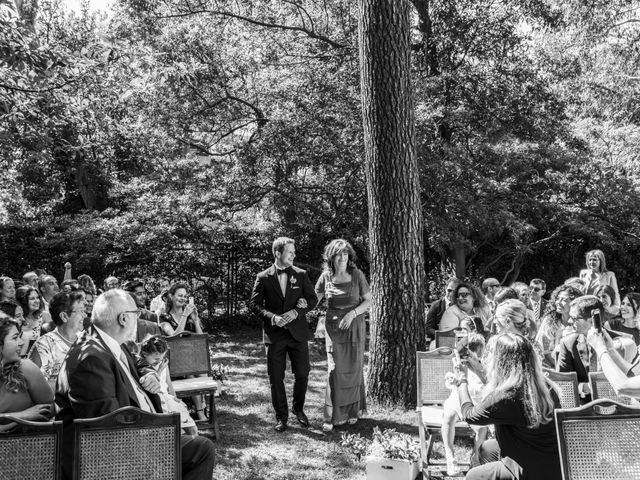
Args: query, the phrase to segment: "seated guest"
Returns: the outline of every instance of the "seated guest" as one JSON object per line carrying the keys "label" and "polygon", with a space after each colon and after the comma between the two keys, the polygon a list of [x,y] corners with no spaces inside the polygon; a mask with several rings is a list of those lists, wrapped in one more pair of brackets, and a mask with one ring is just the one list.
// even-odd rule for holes
{"label": "seated guest", "polygon": [[22,341],[20,337],[19,325],[13,320],[5,316],[0,319],[0,362],[1,366],[0,375],[0,414],[8,414],[21,419],[35,421],[48,421],[52,414],[53,392],[37,366],[29,360],[20,358],[20,352],[22,345]]}
{"label": "seated guest", "polygon": [[636,399],[640,399],[640,359],[636,359],[635,363],[630,363],[621,356],[618,351],[619,347],[606,330],[601,333],[599,333],[593,328],[588,331],[587,340],[597,357],[603,373],[617,394],[631,397]]}
{"label": "seated guest", "polygon": [[602,318],[604,310],[601,302],[593,295],[584,295],[573,300],[570,305],[570,318],[573,322],[575,333],[563,337],[560,342],[556,370],[560,372],[576,372],[578,378],[581,403],[588,403],[591,399],[588,375],[589,371],[597,371],[597,358],[590,350],[586,342],[586,334],[593,325],[591,312],[598,309]]}
{"label": "seated guest", "polygon": [[488,304],[490,309],[491,315],[494,313],[496,304],[494,298],[496,293],[500,287],[500,282],[495,278],[486,278],[481,285],[482,291]]}
{"label": "seated guest", "polygon": [[159,318],[157,314],[147,309],[146,308],[146,303],[147,297],[144,284],[141,280],[132,280],[124,283],[123,288],[126,291],[132,296],[140,313],[140,319],[157,324]]}
{"label": "seated guest", "polygon": [[467,480],[502,479],[529,479],[561,480],[562,476],[553,411],[560,406],[559,397],[553,385],[543,374],[540,362],[530,342],[524,336],[513,333],[504,333],[496,336],[493,350],[487,358],[488,381],[483,399],[474,407],[468,388],[467,365],[463,362],[456,362],[457,373],[454,383],[457,387],[463,420],[472,425],[495,425],[496,439],[485,441],[480,448],[480,465],[471,469],[466,476]]}
{"label": "seated guest", "polygon": [[545,313],[547,302],[543,297],[546,292],[546,282],[541,279],[535,278],[530,281],[529,288],[529,301],[527,308],[531,309],[533,313],[533,321],[537,324],[539,324],[540,320]]}
{"label": "seated guest", "polygon": [[612,287],[608,285],[604,285],[599,287],[595,290],[594,295],[597,296],[602,303],[605,309],[605,316],[606,320],[620,317],[620,310],[619,306],[614,305],[612,300],[615,296],[615,293]]}
{"label": "seated guest", "polygon": [[44,311],[49,311],[49,303],[55,294],[59,292],[58,283],[54,276],[49,275],[45,275],[40,278],[39,283],[39,288],[44,305]]}
{"label": "seated guest", "polygon": [[620,314],[620,318],[612,318],[605,322],[605,327],[612,330],[626,333],[632,336],[635,344],[640,345],[640,332],[637,320],[640,304],[640,293],[631,292],[625,295],[621,303],[619,310]]}
{"label": "seated guest", "polygon": [[153,312],[158,314],[158,315],[165,312],[165,303],[166,293],[169,289],[171,285],[168,278],[161,278],[158,285],[159,289],[159,294],[151,300],[149,309]]}
{"label": "seated guest", "polygon": [[97,290],[95,284],[92,278],[89,275],[83,274],[78,277],[78,282],[80,286],[85,292],[87,294],[92,294],[92,296],[96,296]]}
{"label": "seated guest", "polygon": [[166,354],[168,351],[168,345],[165,339],[159,334],[157,335],[150,335],[144,338],[140,345],[140,357],[136,365],[139,370],[152,369],[158,376],[160,387],[160,391],[158,395],[161,401],[163,413],[175,412],[180,414],[181,420],[181,427],[186,434],[193,435],[197,435],[198,431],[194,421],[191,417],[187,406],[176,395],[171,381]]}
{"label": "seated guest", "polygon": [[598,286],[607,285],[611,286],[615,293],[615,298],[612,297],[613,305],[620,306],[621,301],[616,277],[614,272],[607,270],[604,253],[600,250],[592,250],[586,253],[586,268],[580,271],[579,277],[584,283],[584,289],[583,291],[585,295],[593,295]]}
{"label": "seated guest", "polygon": [[[62,420],[65,430],[63,437],[63,478],[71,479],[74,442],[71,433],[74,418],[91,418],[104,415],[126,406],[134,406],[150,412],[162,412],[161,403],[157,395],[160,390],[154,373],[139,377],[131,354],[122,344],[135,338],[138,314],[134,301],[127,293],[119,289],[111,289],[98,297],[95,301],[92,319],[92,325],[88,331],[84,331],[70,349],[62,365],[56,386],[57,419]],[[181,436],[182,458],[182,476],[183,480],[211,479],[214,465],[214,449],[212,443],[204,437]],[[143,385],[155,392],[149,394],[144,390]]]}
{"label": "seated guest", "polygon": [[440,330],[448,330],[459,327],[461,320],[469,316],[475,316],[480,317],[486,326],[490,318],[490,311],[485,298],[481,291],[475,286],[466,282],[462,282],[454,289],[453,298],[456,303],[448,308],[443,315],[440,324]]}
{"label": "seated guest", "polygon": [[110,276],[106,277],[103,284],[103,288],[104,292],[105,292],[112,289],[116,289],[120,288],[120,282],[118,278],[114,276]]}
{"label": "seated guest", "polygon": [[186,284],[178,283],[172,286],[169,290],[166,302],[166,313],[161,315],[159,319],[161,329],[167,335],[173,335],[185,331],[190,331],[196,333],[203,333],[197,310],[188,297],[188,288]]}
{"label": "seated guest", "polygon": [[26,273],[22,276],[23,285],[27,286],[31,286],[37,289],[38,287],[39,278],[36,272],[31,271]]}
{"label": "seated guest", "polygon": [[561,285],[555,289],[552,293],[545,312],[540,322],[539,329],[535,338],[535,342],[540,348],[543,354],[543,367],[555,369],[555,360],[561,338],[564,336],[565,329],[569,328],[569,333],[573,333],[573,329],[570,326],[569,314],[571,301],[581,296],[581,292],[577,289],[568,285]]}
{"label": "seated guest", "polygon": [[50,385],[54,387],[63,361],[71,346],[74,342],[82,328],[85,316],[84,293],[80,290],[68,292],[61,292],[55,295],[50,304],[50,311],[55,329],[39,338],[29,352],[29,357],[40,369]]}
{"label": "seated guest", "polygon": [[60,290],[65,291],[63,292],[69,293],[70,291],[74,291],[79,289],[80,287],[78,280],[74,279],[65,279],[60,285]]}
{"label": "seated guest", "polygon": [[457,278],[452,277],[447,284],[445,293],[442,298],[435,301],[428,310],[426,323],[427,329],[427,336],[431,339],[435,339],[435,330],[441,330],[440,325],[443,314],[448,308],[456,303],[453,295],[460,282]]}
{"label": "seated guest", "polygon": [[[450,395],[445,401],[443,405],[443,418],[441,430],[446,461],[447,469],[447,475],[452,476],[458,475],[461,471],[453,453],[455,433],[455,423],[461,420],[462,416],[457,390],[454,386]],[[474,322],[465,319],[461,324],[461,328],[468,331],[468,342],[465,347],[478,358],[482,358],[485,344],[485,340],[483,336],[477,333],[472,333],[464,327],[470,327]],[[475,404],[479,403],[482,397],[482,390],[484,386],[483,379],[470,370],[468,374],[469,386],[469,390],[472,400]],[[475,433],[474,446],[474,453],[472,457],[472,463],[477,463],[478,459],[478,449],[482,442],[486,441],[488,430],[486,427],[472,427]]]}
{"label": "seated guest", "polygon": [[0,302],[15,302],[15,295],[16,291],[14,281],[10,277],[2,276],[0,278]]}
{"label": "seated guest", "polygon": [[46,323],[51,321],[51,317],[49,313],[44,311],[44,304],[40,296],[39,290],[29,285],[25,285],[17,289],[16,294],[16,302],[21,307],[23,315],[21,337],[24,343],[23,347],[22,356],[25,357],[35,342],[40,338],[42,326]]}

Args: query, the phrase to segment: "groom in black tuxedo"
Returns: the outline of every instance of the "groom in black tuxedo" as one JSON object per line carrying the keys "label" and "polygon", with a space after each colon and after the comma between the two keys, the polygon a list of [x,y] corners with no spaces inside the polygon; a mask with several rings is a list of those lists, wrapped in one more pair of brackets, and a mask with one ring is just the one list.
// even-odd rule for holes
{"label": "groom in black tuxedo", "polygon": [[294,383],[292,412],[296,415],[298,422],[304,427],[309,427],[309,422],[303,410],[310,368],[308,342],[312,336],[306,319],[306,313],[318,300],[306,271],[292,265],[295,255],[295,240],[285,237],[279,237],[273,243],[272,250],[276,263],[257,275],[249,304],[251,311],[263,321],[263,334],[267,352],[267,367],[271,389],[272,403],[276,413],[275,431],[282,432],[287,429],[288,409],[284,380],[287,354],[288,353],[295,379]]}

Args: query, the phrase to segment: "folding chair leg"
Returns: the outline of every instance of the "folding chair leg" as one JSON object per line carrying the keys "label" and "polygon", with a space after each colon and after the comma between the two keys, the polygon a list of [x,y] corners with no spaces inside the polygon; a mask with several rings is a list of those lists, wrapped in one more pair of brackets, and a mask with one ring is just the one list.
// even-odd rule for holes
{"label": "folding chair leg", "polygon": [[430,463],[429,459],[433,448],[434,442],[434,435],[432,432],[428,431],[428,435],[426,453],[426,464],[429,465]]}
{"label": "folding chair leg", "polygon": [[214,394],[213,392],[209,394],[209,419],[211,425],[212,423],[216,440],[220,438],[218,423],[217,416],[215,408],[215,403]]}

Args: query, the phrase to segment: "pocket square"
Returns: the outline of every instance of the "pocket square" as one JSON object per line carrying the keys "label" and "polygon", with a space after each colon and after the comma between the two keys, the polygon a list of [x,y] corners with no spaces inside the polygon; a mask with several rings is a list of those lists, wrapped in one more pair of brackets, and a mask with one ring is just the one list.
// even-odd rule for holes
{"label": "pocket square", "polygon": [[300,287],[294,286],[291,287],[292,291],[294,289],[300,289]]}

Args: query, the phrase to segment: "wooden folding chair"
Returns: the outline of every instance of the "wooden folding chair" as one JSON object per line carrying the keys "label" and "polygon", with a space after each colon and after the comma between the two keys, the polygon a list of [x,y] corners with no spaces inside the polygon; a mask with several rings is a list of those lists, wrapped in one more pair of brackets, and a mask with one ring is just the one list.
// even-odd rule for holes
{"label": "wooden folding chair", "polygon": [[625,480],[640,479],[640,456],[637,449],[640,444],[640,408],[627,406],[607,399],[600,399],[577,408],[555,410],[555,415],[562,470],[563,480]]}
{"label": "wooden folding chair", "polygon": [[607,399],[615,401],[625,405],[630,405],[632,402],[632,398],[625,396],[621,396],[617,394],[605,376],[603,372],[599,371],[600,372],[589,372],[589,384],[591,391],[592,400],[603,399]]}
{"label": "wooden folding chair", "polygon": [[560,398],[561,408],[574,408],[580,406],[580,399],[578,387],[577,372],[557,372],[551,369],[543,368],[544,374],[552,381],[560,387]]}
{"label": "wooden folding chair", "polygon": [[[416,368],[417,374],[417,412],[422,461],[422,468],[430,464],[430,457],[435,437],[441,437],[441,431],[443,416],[443,409],[442,405],[452,391],[445,386],[445,373],[453,371],[453,362],[454,352],[452,348],[442,347],[426,352],[416,352],[417,358]],[[468,436],[474,438],[475,434],[466,422],[459,421],[455,424],[456,436]]]}
{"label": "wooden folding chair", "polygon": [[[177,396],[181,398],[204,394],[209,394],[209,419],[204,421],[199,420],[195,422],[199,427],[208,428],[213,428],[216,439],[220,438],[214,398],[218,383],[212,377],[209,350],[209,337],[205,334],[195,334],[188,332],[182,332],[166,338],[169,348],[169,369],[173,386]],[[189,376],[196,376],[193,378],[183,378]]]}
{"label": "wooden folding chair", "polygon": [[450,348],[455,348],[456,338],[456,331],[461,331],[455,328],[448,330],[439,330],[435,331],[435,348],[447,347]]}
{"label": "wooden folding chair", "polygon": [[20,419],[7,415],[0,415],[0,480],[41,480],[46,479],[59,480],[61,476],[61,464],[62,422],[33,422]]}
{"label": "wooden folding chair", "polygon": [[75,447],[73,465],[73,480],[181,480],[181,460],[180,417],[179,413],[163,414],[149,413],[135,407],[125,407],[98,418],[74,420],[73,431]]}

